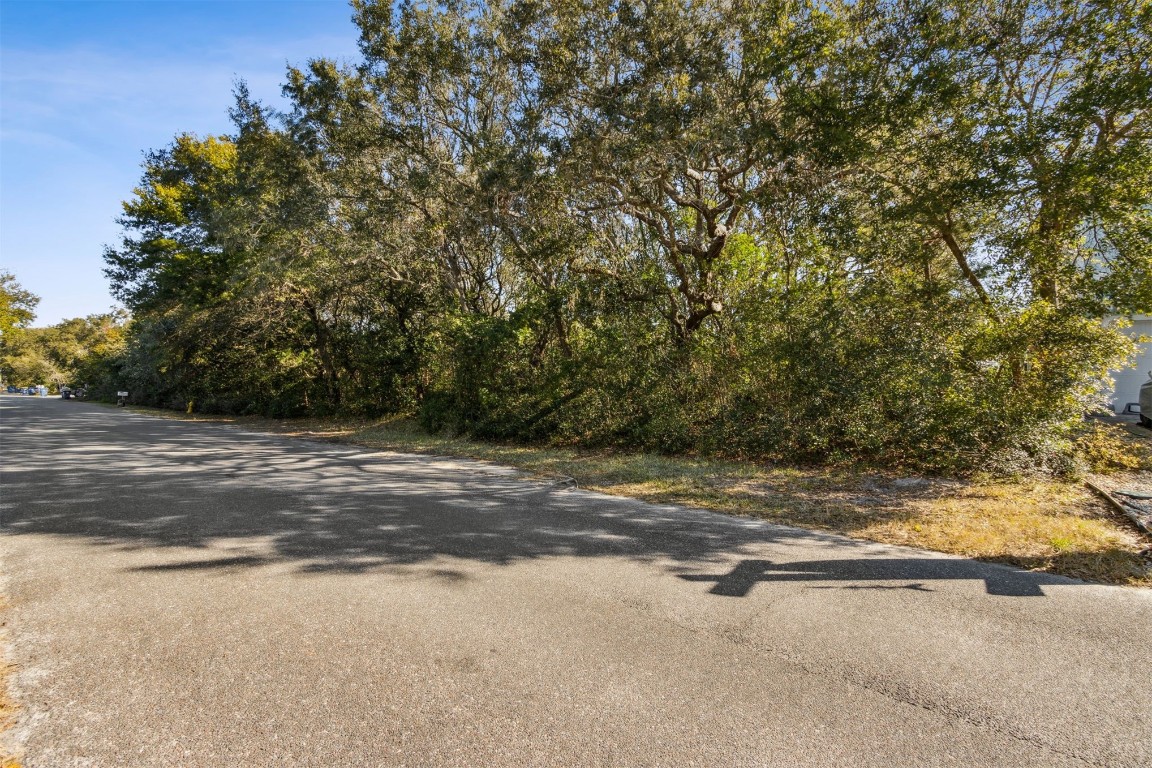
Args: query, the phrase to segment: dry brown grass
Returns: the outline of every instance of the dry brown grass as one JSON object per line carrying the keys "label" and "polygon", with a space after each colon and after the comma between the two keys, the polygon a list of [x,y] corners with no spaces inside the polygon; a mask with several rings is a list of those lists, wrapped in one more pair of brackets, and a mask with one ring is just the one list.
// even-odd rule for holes
{"label": "dry brown grass", "polygon": [[[1152,546],[1152,541],[1077,482],[1049,480],[964,482],[843,469],[766,466],[754,463],[628,453],[498,445],[424,433],[411,421],[400,419],[377,420],[325,419],[272,420],[246,417],[228,420],[250,429],[350,443],[380,449],[469,457],[514,466],[543,476],[572,476],[581,487],[661,503],[673,503],[763,519],[774,523],[835,532],[872,541],[922,548],[1105,583],[1152,587],[1152,566],[1140,552]],[[1152,442],[1134,429],[1130,434],[1120,427],[1124,435],[1109,431],[1103,439],[1108,456],[1118,452],[1113,440],[1125,441],[1121,453],[1138,455],[1135,472],[1129,460],[1118,461],[1129,483],[1148,483],[1152,474],[1142,469],[1145,454],[1152,467]]]}
{"label": "dry brown grass", "polygon": [[8,663],[6,654],[7,642],[7,620],[8,608],[6,600],[0,595],[0,768],[20,768],[20,762],[12,745],[11,730],[15,725],[18,709],[10,694],[10,684],[14,669],[12,665]]}
{"label": "dry brown grass", "polygon": [[970,484],[938,497],[910,501],[905,517],[865,527],[858,533],[864,538],[931,549],[1094,581],[1152,587],[1152,570],[1139,552],[1152,544],[1124,519],[1079,484],[1052,482]]}

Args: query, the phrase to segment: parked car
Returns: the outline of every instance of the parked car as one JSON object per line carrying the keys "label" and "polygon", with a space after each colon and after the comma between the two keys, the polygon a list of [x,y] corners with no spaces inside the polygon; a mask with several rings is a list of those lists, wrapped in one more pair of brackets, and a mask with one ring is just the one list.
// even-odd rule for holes
{"label": "parked car", "polygon": [[7,388],[7,393],[12,394],[17,393],[17,388],[13,385],[8,385]]}
{"label": "parked car", "polygon": [[28,387],[24,392],[25,394],[34,396],[39,394],[38,387]]}
{"label": "parked car", "polygon": [[1152,428],[1152,394],[1152,379],[1142,384],[1139,390],[1139,421],[1142,426]]}

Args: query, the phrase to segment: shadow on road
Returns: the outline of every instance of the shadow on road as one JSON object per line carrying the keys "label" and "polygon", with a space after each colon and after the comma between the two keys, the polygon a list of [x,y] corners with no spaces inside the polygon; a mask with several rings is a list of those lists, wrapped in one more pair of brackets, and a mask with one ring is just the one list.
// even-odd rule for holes
{"label": "shadow on road", "polygon": [[[1067,579],[956,559],[890,557],[874,546],[807,531],[769,526],[761,522],[612,498],[529,479],[514,470],[446,458],[368,452],[357,448],[252,434],[217,425],[168,421],[89,405],[51,400],[0,402],[4,431],[2,530],[9,535],[52,534],[120,548],[212,548],[204,557],[145,567],[150,571],[239,569],[291,562],[301,573],[355,573],[419,564],[446,557],[503,565],[546,557],[620,557],[643,561],[670,560],[682,580],[714,583],[711,594],[744,597],[763,582],[914,582],[897,588],[924,589],[924,582],[945,579],[981,579],[994,595],[1042,596],[1041,584],[1078,584]],[[829,549],[829,559],[790,563],[763,560],[763,545],[792,541]],[[745,557],[733,570],[731,559]]]}
{"label": "shadow on road", "polygon": [[715,582],[710,594],[733,597],[745,597],[758,582],[848,581],[852,582],[906,580],[912,583],[898,587],[855,584],[848,588],[860,589],[875,588],[898,588],[929,592],[933,590],[925,585],[925,581],[975,579],[984,580],[988,594],[1023,597],[1045,596],[1039,585],[1070,583],[1063,578],[1006,569],[991,569],[987,565],[973,561],[932,558],[868,558],[862,559],[806,561],[780,563],[751,559],[743,560],[727,573],[709,575],[699,574],[681,574],[679,578],[694,582]]}

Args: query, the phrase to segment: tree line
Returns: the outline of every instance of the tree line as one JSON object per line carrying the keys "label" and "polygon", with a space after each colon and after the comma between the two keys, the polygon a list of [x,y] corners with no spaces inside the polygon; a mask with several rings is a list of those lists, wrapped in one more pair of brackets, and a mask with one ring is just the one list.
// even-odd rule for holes
{"label": "tree line", "polygon": [[124,350],[127,316],[122,310],[64,320],[49,327],[32,327],[40,298],[22,286],[11,272],[0,271],[0,384],[22,388],[43,385],[55,393],[65,387],[78,388],[90,385],[101,391],[115,390],[115,368]]}
{"label": "tree line", "polygon": [[273,110],[237,84],[229,136],[184,135],[146,156],[142,180],[123,207],[124,240],[104,252],[113,292],[133,316],[123,350],[110,364],[109,383],[150,404],[228,413],[414,415],[427,427],[489,438],[808,461],[861,460],[947,472],[1067,466],[1069,435],[1131,346],[1104,318],[1152,311],[1152,38],[1149,0],[648,0],[447,0],[439,2],[354,1],[362,59],[351,64],[320,58],[286,72],[287,109]]}

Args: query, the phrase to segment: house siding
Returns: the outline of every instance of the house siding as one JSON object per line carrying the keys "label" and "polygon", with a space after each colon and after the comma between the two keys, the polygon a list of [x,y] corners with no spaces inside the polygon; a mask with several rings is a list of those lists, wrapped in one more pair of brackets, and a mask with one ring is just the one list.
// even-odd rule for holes
{"label": "house siding", "polygon": [[[1110,397],[1110,404],[1115,412],[1123,411],[1128,403],[1137,403],[1140,386],[1149,379],[1149,375],[1152,370],[1152,343],[1137,343],[1138,351],[1134,359],[1135,365],[1125,369],[1109,372],[1115,382]],[[1144,335],[1152,338],[1152,316],[1142,315],[1131,318],[1131,325],[1125,332],[1133,338]]]}

